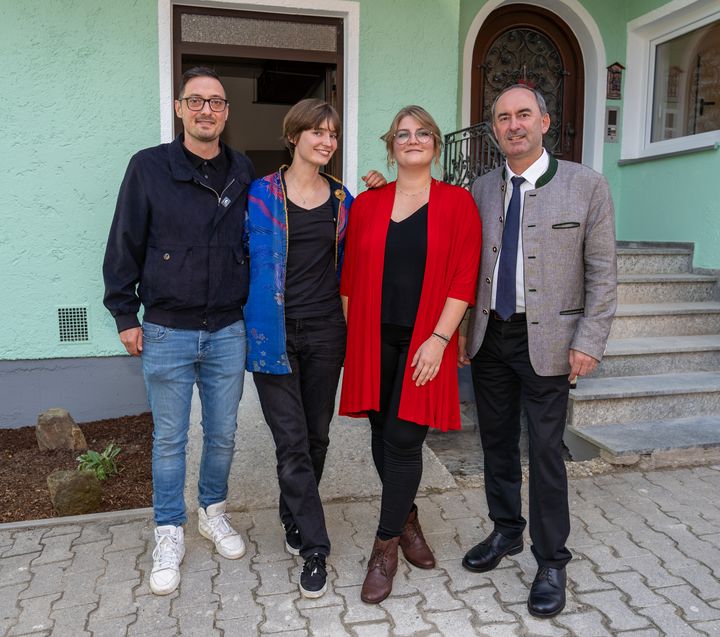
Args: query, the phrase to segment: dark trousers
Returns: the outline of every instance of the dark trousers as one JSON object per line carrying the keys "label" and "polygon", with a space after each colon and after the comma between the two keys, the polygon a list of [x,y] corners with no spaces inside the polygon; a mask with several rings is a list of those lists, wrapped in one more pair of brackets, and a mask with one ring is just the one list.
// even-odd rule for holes
{"label": "dark trousers", "polygon": [[490,514],[495,530],[510,538],[521,535],[526,524],[521,511],[520,409],[522,391],[528,420],[529,450],[529,515],[532,550],[539,565],[561,568],[570,560],[571,555],[565,545],[570,530],[567,479],[562,453],[562,439],[566,417],[569,386],[567,375],[543,377],[536,374],[529,359],[527,325],[524,321],[504,322],[490,318],[482,346],[471,362],[472,373],[484,459],[486,495]]}
{"label": "dark trousers", "polygon": [[302,542],[301,554],[305,559],[315,553],[329,555],[330,547],[318,485],[322,475],[329,442],[329,425],[335,411],[335,396],[345,352],[346,327],[342,313],[328,317],[286,320],[286,347],[292,374],[276,375],[257,373],[253,375],[265,419],[271,430],[276,447],[277,471],[280,490],[279,511],[281,520],[286,526],[294,523],[298,528]]}
{"label": "dark trousers", "polygon": [[378,536],[382,539],[400,536],[416,495],[422,475],[422,447],[429,427],[398,418],[398,414],[403,378],[413,328],[383,324],[381,328],[381,351],[380,410],[368,413],[372,431],[371,448],[374,463],[383,486]]}

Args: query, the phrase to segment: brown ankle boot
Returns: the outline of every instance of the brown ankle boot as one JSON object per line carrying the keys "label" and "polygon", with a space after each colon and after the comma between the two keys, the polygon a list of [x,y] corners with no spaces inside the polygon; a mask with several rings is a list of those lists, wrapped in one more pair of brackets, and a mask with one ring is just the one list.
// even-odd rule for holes
{"label": "brown ankle boot", "polygon": [[368,603],[375,604],[385,600],[392,590],[393,579],[396,573],[398,564],[398,550],[399,536],[384,541],[376,537],[368,564],[368,570],[361,591],[361,601]]}
{"label": "brown ankle boot", "polygon": [[408,516],[399,540],[399,544],[407,561],[419,568],[426,569],[431,569],[435,567],[435,558],[424,537],[419,523],[417,507],[414,506]]}

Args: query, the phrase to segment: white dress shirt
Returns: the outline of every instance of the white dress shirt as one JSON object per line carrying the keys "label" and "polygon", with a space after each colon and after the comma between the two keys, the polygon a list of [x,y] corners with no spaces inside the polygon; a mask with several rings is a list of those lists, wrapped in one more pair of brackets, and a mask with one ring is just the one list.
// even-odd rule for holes
{"label": "white dress shirt", "polygon": [[[544,147],[541,156],[520,175],[515,175],[506,162],[505,171],[507,175],[504,203],[504,215],[506,216],[513,190],[511,178],[517,176],[523,177],[525,181],[520,185],[520,212],[516,272],[516,313],[525,313],[524,276],[524,257],[522,239],[522,229],[524,206],[524,196],[527,191],[535,189],[536,182],[549,168],[549,157]],[[500,255],[498,255],[494,270],[492,287],[491,308],[495,310],[496,302],[498,269],[500,261]]]}

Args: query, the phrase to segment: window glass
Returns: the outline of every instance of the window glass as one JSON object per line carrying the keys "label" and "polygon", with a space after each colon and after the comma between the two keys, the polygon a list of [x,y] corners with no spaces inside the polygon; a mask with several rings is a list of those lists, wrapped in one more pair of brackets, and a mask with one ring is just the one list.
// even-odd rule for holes
{"label": "window glass", "polygon": [[651,137],[652,142],[699,134],[720,129],[720,19],[707,25],[656,46]]}

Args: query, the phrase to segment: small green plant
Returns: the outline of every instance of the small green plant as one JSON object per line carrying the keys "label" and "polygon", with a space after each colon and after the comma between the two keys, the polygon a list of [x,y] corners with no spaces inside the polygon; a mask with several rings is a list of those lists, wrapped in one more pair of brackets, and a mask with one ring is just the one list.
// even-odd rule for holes
{"label": "small green plant", "polygon": [[118,473],[116,458],[122,449],[113,443],[110,443],[101,454],[91,449],[77,457],[79,471],[92,471],[101,482],[112,476]]}

